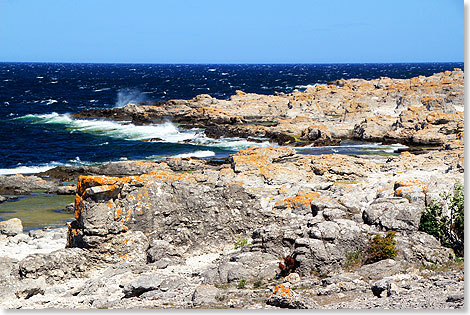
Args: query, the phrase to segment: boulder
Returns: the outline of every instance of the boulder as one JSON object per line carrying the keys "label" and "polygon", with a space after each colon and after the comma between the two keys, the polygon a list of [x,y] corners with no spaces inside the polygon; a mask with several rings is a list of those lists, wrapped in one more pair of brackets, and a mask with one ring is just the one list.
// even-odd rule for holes
{"label": "boulder", "polygon": [[192,296],[192,300],[193,306],[198,307],[206,307],[211,305],[215,305],[220,303],[221,294],[222,294],[221,290],[212,285],[202,284],[197,287],[194,292]]}
{"label": "boulder", "polygon": [[301,297],[295,292],[290,288],[288,283],[284,283],[276,286],[273,290],[272,294],[268,298],[266,302],[269,306],[270,305],[282,308],[295,309],[310,309],[318,307],[317,303],[312,300],[309,300]]}
{"label": "boulder", "polygon": [[14,236],[23,232],[23,228],[21,220],[17,218],[13,218],[5,221],[1,221],[0,224],[0,234],[4,234],[10,236]]}
{"label": "boulder", "polygon": [[18,174],[16,175],[0,175],[0,194],[10,194],[15,195],[28,194],[34,190],[54,190],[57,186],[56,182],[51,181],[47,181],[39,177],[33,175],[27,176]]}
{"label": "boulder", "polygon": [[136,279],[125,285],[123,289],[124,297],[127,298],[134,297],[138,297],[147,292],[159,289],[159,288],[163,281],[162,277],[158,275],[152,274],[145,274],[140,276]]}
{"label": "boulder", "polygon": [[372,280],[373,279],[381,279],[395,274],[400,272],[403,268],[399,262],[395,260],[391,259],[386,259],[374,263],[361,266],[356,272],[366,279]]}
{"label": "boulder", "polygon": [[420,206],[415,203],[410,203],[406,198],[381,198],[374,201],[363,213],[363,219],[366,224],[375,225],[385,229],[386,230],[392,230],[397,231],[401,230],[410,231],[417,231],[419,226],[421,215],[424,210],[424,205]]}

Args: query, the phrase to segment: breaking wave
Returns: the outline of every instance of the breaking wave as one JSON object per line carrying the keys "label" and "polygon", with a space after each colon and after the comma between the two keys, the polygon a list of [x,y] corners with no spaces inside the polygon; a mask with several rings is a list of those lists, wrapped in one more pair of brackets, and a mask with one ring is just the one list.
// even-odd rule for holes
{"label": "breaking wave", "polygon": [[168,142],[181,142],[196,138],[200,136],[200,132],[195,130],[181,131],[171,122],[166,122],[162,124],[154,125],[137,126],[131,123],[113,121],[98,119],[74,119],[68,114],[59,114],[54,112],[50,114],[36,115],[26,115],[15,119],[29,120],[35,123],[63,125],[71,132],[78,131],[98,135],[108,136],[128,140],[137,140],[156,139]]}

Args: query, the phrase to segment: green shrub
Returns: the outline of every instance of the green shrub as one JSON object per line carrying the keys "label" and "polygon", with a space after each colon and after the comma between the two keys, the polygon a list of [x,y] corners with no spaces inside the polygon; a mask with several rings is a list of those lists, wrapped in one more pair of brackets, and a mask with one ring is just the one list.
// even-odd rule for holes
{"label": "green shrub", "polygon": [[239,237],[236,242],[234,248],[235,249],[241,248],[246,245],[252,245],[248,243],[248,239],[247,238],[243,238]]}
{"label": "green shrub", "polygon": [[366,250],[366,255],[365,262],[366,264],[371,263],[377,262],[381,260],[394,258],[398,253],[395,247],[396,243],[395,236],[396,232],[392,231],[387,233],[385,237],[380,236],[382,235],[377,235],[373,237]]}
{"label": "green shrub", "polygon": [[447,204],[450,211],[450,216],[444,215],[442,206],[434,200],[432,200],[423,213],[420,220],[419,230],[434,236],[440,241],[442,245],[453,249],[456,255],[460,257],[464,257],[464,186],[456,182],[452,195],[451,193],[441,195]]}
{"label": "green shrub", "polygon": [[246,280],[242,279],[243,280],[240,280],[237,286],[237,289],[244,289],[246,286]]}
{"label": "green shrub", "polygon": [[356,252],[351,252],[346,254],[346,261],[344,266],[346,270],[350,270],[349,271],[359,267],[362,265],[362,259],[361,250],[357,250]]}

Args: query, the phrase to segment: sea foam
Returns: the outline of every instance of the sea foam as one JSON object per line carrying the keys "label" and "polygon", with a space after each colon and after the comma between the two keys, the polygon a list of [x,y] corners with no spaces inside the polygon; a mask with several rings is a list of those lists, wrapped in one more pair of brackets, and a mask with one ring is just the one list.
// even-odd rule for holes
{"label": "sea foam", "polygon": [[180,131],[173,123],[169,122],[153,125],[137,126],[131,123],[97,119],[74,119],[68,114],[60,114],[53,112],[54,113],[39,115],[26,115],[16,119],[30,120],[34,123],[53,124],[63,125],[71,132],[78,131],[98,135],[108,136],[128,140],[141,140],[158,138],[166,142],[181,142],[197,138],[201,133],[196,130]]}

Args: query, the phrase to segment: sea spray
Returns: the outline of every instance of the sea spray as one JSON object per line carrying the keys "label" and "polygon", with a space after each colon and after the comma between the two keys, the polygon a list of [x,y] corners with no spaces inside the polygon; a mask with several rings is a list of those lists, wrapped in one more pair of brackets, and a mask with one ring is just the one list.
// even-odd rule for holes
{"label": "sea spray", "polygon": [[144,140],[157,138],[167,142],[177,143],[195,139],[201,136],[201,131],[197,130],[179,130],[176,125],[168,121],[161,124],[138,126],[130,123],[100,119],[74,119],[68,114],[60,114],[53,112],[54,113],[39,115],[25,115],[14,120],[24,120],[39,124],[63,125],[71,132],[78,131],[99,136],[101,135],[126,140]]}
{"label": "sea spray", "polygon": [[114,107],[116,108],[120,108],[130,103],[137,103],[145,101],[146,99],[145,95],[143,93],[136,89],[124,89],[119,91],[117,95],[117,99]]}

